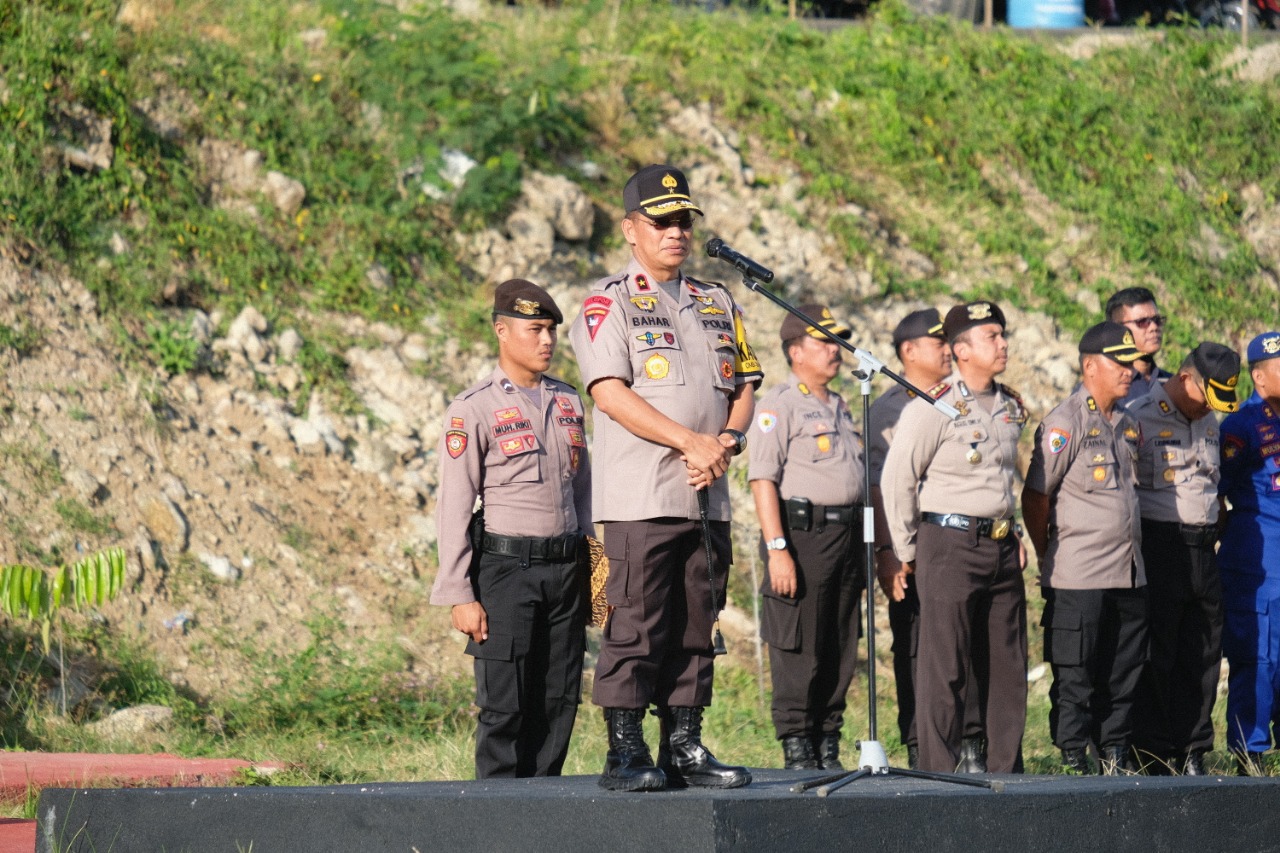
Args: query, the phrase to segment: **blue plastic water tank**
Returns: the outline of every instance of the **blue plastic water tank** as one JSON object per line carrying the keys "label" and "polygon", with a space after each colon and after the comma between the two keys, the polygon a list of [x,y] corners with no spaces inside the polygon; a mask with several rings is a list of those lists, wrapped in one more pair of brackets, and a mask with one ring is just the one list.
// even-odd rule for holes
{"label": "blue plastic water tank", "polygon": [[1024,28],[1071,28],[1082,27],[1085,21],[1083,0],[1008,0],[1007,21],[1011,27]]}

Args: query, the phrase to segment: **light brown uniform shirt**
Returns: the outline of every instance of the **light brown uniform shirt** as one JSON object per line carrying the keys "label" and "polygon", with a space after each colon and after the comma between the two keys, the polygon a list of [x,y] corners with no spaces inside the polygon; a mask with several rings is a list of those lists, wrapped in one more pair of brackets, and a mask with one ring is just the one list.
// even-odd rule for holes
{"label": "light brown uniform shirt", "polygon": [[[746,339],[738,309],[725,287],[682,276],[675,300],[656,282],[650,281],[635,259],[622,274],[595,282],[571,328],[570,339],[581,370],[584,388],[603,378],[618,378],[665,416],[696,432],[716,435],[726,426],[731,395],[738,384],[758,383],[764,377]],[[597,521],[636,521],[657,518],[699,519],[697,498],[678,450],[638,438],[597,407],[594,418],[593,452],[602,475],[594,479],[594,507]],[[722,476],[709,488],[709,519],[730,520],[728,481]]]}
{"label": "light brown uniform shirt", "polygon": [[474,602],[475,597],[468,572],[473,552],[467,531],[477,496],[483,498],[485,530],[498,535],[541,538],[592,532],[591,471],[584,431],[582,400],[571,385],[543,375],[538,408],[499,368],[484,380],[458,395],[446,411],[440,449],[440,473],[436,509],[440,567],[430,597],[431,603],[446,605]]}
{"label": "light brown uniform shirt", "polygon": [[923,399],[912,400],[903,410],[894,439],[887,453],[880,484],[887,522],[897,557],[904,562],[914,561],[920,512],[955,513],[981,518],[1012,519],[1015,509],[1014,481],[1017,475],[1017,442],[1028,417],[1020,398],[1009,387],[996,383],[991,413],[962,382],[958,381],[938,396],[961,413],[952,421]]}
{"label": "light brown uniform shirt", "polygon": [[1168,396],[1164,384],[1157,384],[1148,395],[1127,405],[1126,411],[1137,423],[1140,435],[1137,472],[1140,513],[1142,518],[1154,521],[1201,525],[1217,524],[1219,509],[1217,493],[1219,477],[1219,425],[1212,413],[1192,422],[1180,413]]}
{"label": "light brown uniform shirt", "polygon": [[814,504],[829,506],[851,505],[863,500],[863,447],[847,404],[838,394],[828,389],[828,401],[824,402],[792,373],[785,383],[775,386],[758,403],[754,421],[749,432],[749,480],[770,480],[777,484],[782,500],[797,497],[806,498]]}
{"label": "light brown uniform shirt", "polygon": [[[868,451],[870,455],[871,486],[879,486],[887,453],[902,414],[905,408],[915,397],[914,393],[895,383],[875,400],[871,405],[868,413],[869,425],[869,436]],[[950,388],[950,382],[942,382],[927,390],[931,397],[935,397]]]}
{"label": "light brown uniform shirt", "polygon": [[1063,589],[1104,589],[1135,588],[1145,585],[1136,481],[1139,429],[1132,419],[1117,405],[1108,421],[1083,386],[1048,414],[1037,430],[1025,487],[1050,497],[1048,545],[1041,567],[1041,586]]}

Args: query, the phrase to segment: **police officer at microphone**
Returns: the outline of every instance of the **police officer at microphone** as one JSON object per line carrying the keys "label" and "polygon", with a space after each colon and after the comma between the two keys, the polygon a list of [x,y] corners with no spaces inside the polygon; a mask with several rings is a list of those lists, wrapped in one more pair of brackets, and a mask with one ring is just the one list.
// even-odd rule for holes
{"label": "police officer at microphone", "polygon": [[[612,611],[604,628],[594,682],[593,701],[603,708],[610,743],[599,785],[609,790],[644,791],[687,786],[735,788],[751,782],[747,768],[720,763],[702,742],[703,711],[711,703],[714,666],[712,613],[723,598],[731,557],[729,492],[724,476],[732,457],[745,449],[754,406],[753,391],[763,377],[746,337],[738,307],[726,287],[690,278],[680,270],[690,251],[695,214],[702,214],[691,198],[685,174],[670,165],[650,165],[636,172],[624,186],[621,230],[633,253],[625,270],[594,283],[570,332],[586,389],[595,402],[594,448],[599,467],[609,475],[595,478],[595,518],[603,523],[603,546],[611,566],[605,594]],[[644,739],[642,724],[650,704],[661,720],[657,767]],[[714,566],[708,567],[697,490],[706,490]],[[714,590],[708,572],[716,573]]]}

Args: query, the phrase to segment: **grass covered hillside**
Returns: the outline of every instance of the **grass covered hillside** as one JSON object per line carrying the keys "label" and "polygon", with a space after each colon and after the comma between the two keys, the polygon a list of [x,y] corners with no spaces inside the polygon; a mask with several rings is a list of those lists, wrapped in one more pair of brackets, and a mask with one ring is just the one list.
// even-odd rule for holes
{"label": "grass covered hillside", "polygon": [[[808,284],[866,328],[911,300],[996,297],[1067,340],[1039,342],[1066,350],[1116,287],[1149,285],[1171,318],[1170,361],[1203,336],[1239,345],[1280,321],[1280,99],[1273,42],[1243,54],[1228,33],[1176,28],[1054,39],[912,16],[898,0],[881,0],[867,19],[825,31],[768,11],[706,13],[674,3],[569,0],[553,8],[480,3],[466,14],[431,1],[0,0],[0,561],[55,565],[80,551],[127,545],[133,569],[109,619],[69,618],[71,657],[98,660],[71,717],[86,721],[113,707],[152,701],[178,710],[173,732],[124,747],[273,758],[291,766],[282,779],[310,783],[456,777],[470,772],[471,686],[445,610],[424,604],[434,572],[434,455],[444,401],[491,358],[488,313],[497,265],[475,248],[509,237],[531,181],[565,180],[587,196],[589,234],[547,242],[549,256],[516,271],[572,297],[617,259],[621,185],[643,163],[735,163],[699,188],[743,223],[727,240],[772,229],[771,267],[790,251],[832,256]],[[710,744],[736,761],[776,767],[763,675],[750,654],[750,513],[738,513],[737,621],[708,728]],[[117,746],[87,728],[49,724],[49,683],[71,680],[18,623],[0,624],[0,660],[18,676],[0,708],[3,744],[83,750]],[[1033,685],[1026,760],[1034,771],[1055,771],[1043,678]],[[584,708],[567,771],[596,772],[605,744],[597,714]],[[893,719],[891,671],[881,666],[880,720]],[[866,684],[855,684],[850,732],[863,731]],[[697,133],[670,132],[697,118]]]}
{"label": "grass covered hillside", "polygon": [[[370,0],[238,3],[127,2],[23,2],[0,6],[0,210],[8,238],[70,264],[108,311],[127,321],[165,307],[257,304],[287,315],[303,306],[340,309],[407,325],[432,302],[468,303],[477,283],[453,248],[453,234],[500,220],[530,169],[579,175],[584,160],[601,166],[604,179],[586,182],[599,201],[613,203],[620,182],[638,162],[683,154],[655,147],[651,126],[677,101],[706,101],[744,136],[744,158],[765,155],[795,164],[810,195],[879,211],[894,235],[930,257],[939,275],[914,282],[875,261],[879,243],[860,222],[838,213],[806,225],[836,234],[853,263],[872,267],[883,292],[946,290],[994,296],[1051,312],[1071,328],[1080,327],[1098,296],[1128,282],[1152,284],[1175,317],[1174,337],[1245,335],[1262,309],[1276,307],[1274,257],[1248,240],[1246,215],[1269,211],[1276,201],[1279,116],[1275,83],[1235,80],[1232,40],[1216,32],[1164,30],[1089,49],[998,30],[988,34],[942,18],[919,20],[889,1],[868,21],[825,33],[766,14],[708,14],[651,3],[568,3],[556,11],[496,8],[473,20],[428,3],[413,12]],[[198,146],[207,138],[241,144],[307,188],[298,211],[248,220],[211,204]],[[59,146],[75,144],[87,115],[110,122],[112,159],[106,168],[69,168]],[[479,164],[455,193],[439,175],[449,151],[461,151]],[[375,262],[390,272],[387,288],[365,286],[365,271]],[[418,189],[423,180],[440,188],[439,201]],[[112,251],[114,233],[131,251]]]}

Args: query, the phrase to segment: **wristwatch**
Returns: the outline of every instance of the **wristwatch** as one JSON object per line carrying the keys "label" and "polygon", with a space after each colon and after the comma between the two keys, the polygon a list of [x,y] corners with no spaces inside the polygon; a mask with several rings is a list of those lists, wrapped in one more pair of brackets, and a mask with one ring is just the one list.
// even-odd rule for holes
{"label": "wristwatch", "polygon": [[735,443],[734,456],[739,455],[745,451],[747,446],[747,436],[742,432],[732,428],[725,428],[720,431],[720,434],[729,434]]}
{"label": "wristwatch", "polygon": [[766,550],[771,551],[781,551],[786,550],[788,544],[785,537],[777,537],[777,538],[766,540],[765,543]]}

